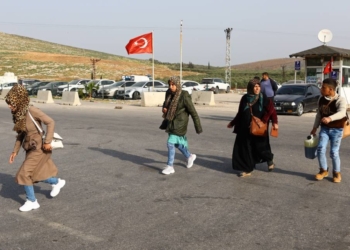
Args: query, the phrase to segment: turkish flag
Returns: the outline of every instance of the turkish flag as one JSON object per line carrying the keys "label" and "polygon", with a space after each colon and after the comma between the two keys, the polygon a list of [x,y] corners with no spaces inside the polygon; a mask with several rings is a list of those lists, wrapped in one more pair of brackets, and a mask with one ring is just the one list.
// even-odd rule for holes
{"label": "turkish flag", "polygon": [[127,51],[128,54],[137,54],[148,53],[152,54],[153,52],[153,38],[152,33],[148,33],[131,39],[127,45],[125,47]]}
{"label": "turkish flag", "polygon": [[325,67],[323,71],[324,74],[328,74],[332,72],[333,71],[332,66],[332,62],[333,64],[332,58],[331,61],[328,62]]}

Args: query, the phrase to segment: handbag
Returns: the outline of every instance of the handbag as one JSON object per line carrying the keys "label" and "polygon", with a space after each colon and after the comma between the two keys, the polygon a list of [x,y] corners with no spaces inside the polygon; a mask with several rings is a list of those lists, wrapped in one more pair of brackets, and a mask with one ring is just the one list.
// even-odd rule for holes
{"label": "handbag", "polygon": [[159,128],[159,129],[163,130],[167,130],[166,129],[168,125],[168,120],[167,119],[163,119],[163,120]]}
{"label": "handbag", "polygon": [[278,133],[279,133],[278,129],[273,129],[275,128],[271,127],[270,135],[273,137],[278,137]]}
{"label": "handbag", "polygon": [[345,122],[344,123],[343,134],[342,138],[346,138],[346,137],[350,136],[350,124],[348,115],[346,112],[346,118],[347,118]]}
{"label": "handbag", "polygon": [[[53,137],[53,138],[50,144],[51,144],[52,149],[64,148],[63,143],[63,139],[59,134],[54,132]],[[32,116],[28,110],[28,112],[30,117],[41,134],[43,134],[44,133],[40,126],[37,123]],[[45,135],[42,136],[43,142],[44,145]]]}
{"label": "handbag", "polygon": [[254,116],[252,112],[252,108],[251,105],[249,105],[250,107],[251,116],[250,131],[251,134],[257,136],[267,136],[267,124],[262,122],[258,117]]}

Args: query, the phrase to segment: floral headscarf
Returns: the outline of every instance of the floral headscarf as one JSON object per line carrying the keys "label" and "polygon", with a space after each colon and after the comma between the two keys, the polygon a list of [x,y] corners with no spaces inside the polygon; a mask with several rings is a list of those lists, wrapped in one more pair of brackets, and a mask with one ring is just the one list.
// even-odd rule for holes
{"label": "floral headscarf", "polygon": [[[166,117],[167,120],[171,121],[174,119],[178,103],[179,99],[180,96],[182,91],[182,87],[180,82],[180,78],[177,76],[172,76],[169,80],[169,82],[171,82],[175,84],[177,88],[175,93],[173,93],[170,95],[168,97],[165,104],[166,107],[169,107],[167,112]],[[170,103],[170,107],[169,105]]]}
{"label": "floral headscarf", "polygon": [[12,112],[13,118],[14,126],[13,130],[17,132],[18,133],[25,132],[26,130],[26,115],[29,108],[29,104],[30,100],[27,91],[22,85],[16,84],[11,89],[5,97],[5,99],[6,103],[14,107],[16,109]]}

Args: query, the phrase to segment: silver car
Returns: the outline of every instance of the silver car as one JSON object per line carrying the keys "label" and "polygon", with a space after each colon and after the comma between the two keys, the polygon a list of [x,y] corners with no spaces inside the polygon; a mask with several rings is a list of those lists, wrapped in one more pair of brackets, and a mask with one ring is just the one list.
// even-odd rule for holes
{"label": "silver car", "polygon": [[120,82],[116,82],[104,88],[99,89],[98,91],[98,95],[99,97],[108,98],[117,98],[117,94],[118,90],[124,90],[124,87],[130,87],[136,82],[134,81],[118,81]]}
{"label": "silver car", "polygon": [[[152,92],[153,90],[153,81],[140,81],[142,82],[137,82],[133,85],[130,87],[125,88],[125,93],[123,88],[123,90],[118,90],[118,97],[121,98],[136,99],[140,99],[141,97],[141,93],[144,92]],[[156,80],[155,79],[154,84],[155,89],[156,87],[167,86],[166,84],[160,81]]]}

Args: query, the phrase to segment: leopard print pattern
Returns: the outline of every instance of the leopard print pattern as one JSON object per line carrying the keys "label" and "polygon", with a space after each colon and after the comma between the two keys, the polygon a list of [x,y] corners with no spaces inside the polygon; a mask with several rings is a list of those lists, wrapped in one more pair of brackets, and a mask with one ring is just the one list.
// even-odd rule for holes
{"label": "leopard print pattern", "polygon": [[5,100],[7,104],[13,106],[16,110],[12,111],[14,126],[13,130],[17,132],[18,133],[25,132],[26,130],[26,118],[27,112],[29,108],[29,104],[30,100],[27,91],[22,85],[16,84],[11,89],[5,97]]}

